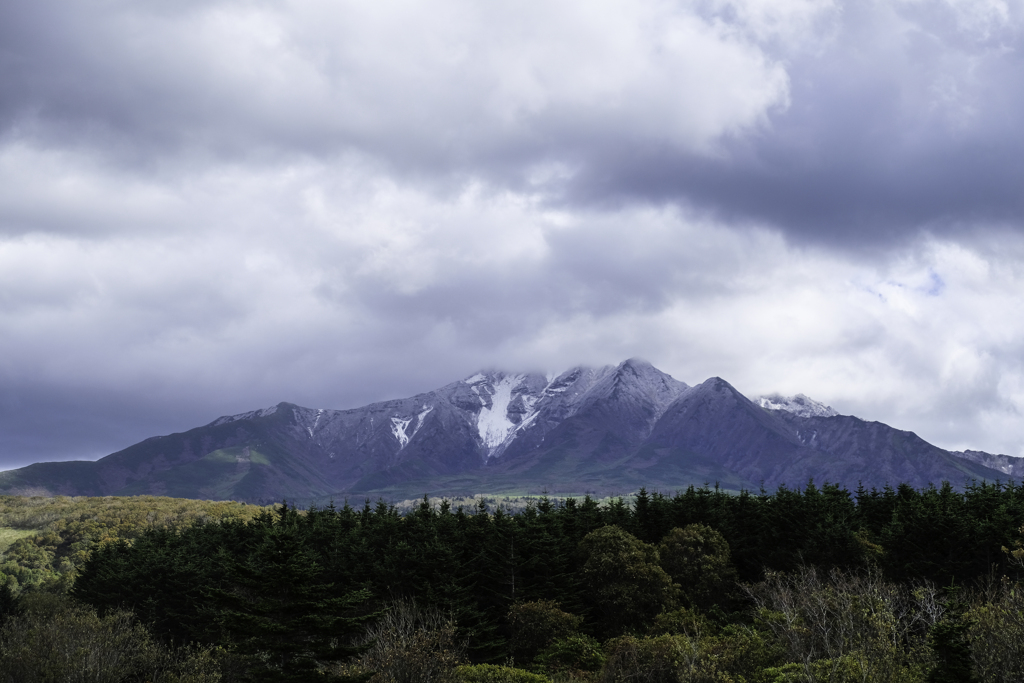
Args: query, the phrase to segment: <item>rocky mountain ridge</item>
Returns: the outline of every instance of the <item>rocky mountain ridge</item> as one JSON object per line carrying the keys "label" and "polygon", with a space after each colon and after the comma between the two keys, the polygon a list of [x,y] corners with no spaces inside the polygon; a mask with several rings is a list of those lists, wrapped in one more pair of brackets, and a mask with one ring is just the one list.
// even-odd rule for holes
{"label": "rocky mountain ridge", "polygon": [[973,450],[951,451],[954,456],[969,460],[1000,472],[1017,481],[1024,480],[1024,457],[1011,456],[1003,454],[994,454]]}
{"label": "rocky mountain ridge", "polygon": [[347,410],[311,409],[287,403],[219,419],[184,433],[152,438],[94,462],[42,463],[0,474],[0,492],[87,495],[161,494],[195,498],[229,498],[256,501],[375,497],[409,497],[430,494],[567,492],[624,493],[640,488],[670,491],[693,484],[718,483],[729,489],[806,485],[809,480],[879,487],[889,485],[1007,479],[1018,470],[997,456],[956,454],[935,447],[909,432],[843,415],[807,397],[764,396],[752,402],[719,377],[691,387],[635,358],[613,367],[576,367],[557,376],[485,370],[430,392]]}

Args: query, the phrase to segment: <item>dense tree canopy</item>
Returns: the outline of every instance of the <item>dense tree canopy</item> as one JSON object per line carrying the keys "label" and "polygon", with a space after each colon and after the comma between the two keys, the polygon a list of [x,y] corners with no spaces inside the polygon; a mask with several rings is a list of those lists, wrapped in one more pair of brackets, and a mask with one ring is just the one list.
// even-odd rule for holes
{"label": "dense tree canopy", "polygon": [[[103,617],[130,612],[161,642],[223,649],[245,663],[248,679],[364,678],[370,673],[343,663],[358,651],[365,666],[432,667],[443,650],[450,669],[463,657],[478,664],[519,664],[565,676],[612,676],[648,659],[674,681],[684,660],[692,676],[746,676],[776,668],[779,682],[801,667],[799,676],[864,675],[871,671],[899,671],[914,681],[935,673],[935,661],[986,672],[991,680],[1013,680],[1021,649],[1014,635],[1022,632],[1016,585],[1022,571],[1018,550],[1024,521],[1024,487],[981,483],[958,491],[949,486],[848,491],[834,485],[732,495],[713,488],[691,488],[671,496],[643,491],[629,501],[557,500],[542,497],[515,514],[480,503],[470,509],[425,501],[405,514],[384,503],[298,510],[286,505],[220,521],[197,519],[186,525],[156,525],[92,546],[70,593]],[[972,586],[986,577],[1006,577],[957,612],[947,587]],[[808,640],[816,616],[842,606],[822,632],[842,626],[845,641]],[[374,625],[384,613],[395,619],[394,605],[416,606],[395,633]],[[15,581],[7,580],[3,613],[18,619]],[[391,642],[416,644],[418,654],[393,655]],[[8,556],[30,558],[22,539],[14,542]],[[367,626],[388,636],[378,646],[365,639]],[[434,636],[421,634],[427,622],[441,624]],[[477,669],[473,676],[498,675],[498,667]],[[43,549],[49,541],[43,532],[31,544]]]}
{"label": "dense tree canopy", "polygon": [[581,566],[578,572],[585,597],[598,613],[595,618],[606,635],[618,635],[627,630],[634,630],[650,622],[665,606],[674,603],[674,593],[671,579],[659,565],[658,550],[653,546],[643,542],[617,526],[609,525],[587,534],[579,544]]}
{"label": "dense tree canopy", "polygon": [[661,565],[677,585],[680,599],[689,606],[705,610],[709,609],[717,603],[725,602],[735,583],[736,573],[731,563],[729,545],[719,532],[703,524],[690,524],[685,527],[672,529],[661,541],[658,546]]}

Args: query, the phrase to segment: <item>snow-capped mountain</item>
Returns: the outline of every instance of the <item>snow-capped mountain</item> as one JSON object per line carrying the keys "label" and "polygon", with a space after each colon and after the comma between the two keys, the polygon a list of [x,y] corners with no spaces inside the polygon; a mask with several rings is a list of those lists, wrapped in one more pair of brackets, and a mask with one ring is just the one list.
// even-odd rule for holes
{"label": "snow-capped mountain", "polygon": [[[620,432],[635,432],[633,440],[644,437],[667,406],[687,387],[642,361],[630,360],[618,365],[595,369],[579,367],[551,377],[535,373],[516,374],[499,371],[483,371],[429,393],[345,411],[316,410],[287,406],[295,414],[293,434],[297,440],[307,436],[312,445],[325,451],[331,459],[340,458],[349,464],[365,453],[374,464],[359,470],[366,473],[400,466],[408,461],[429,462],[437,469],[461,469],[478,465],[486,466],[504,457],[514,443],[517,452],[551,438],[550,433],[564,424],[603,409],[602,421],[618,421]],[[214,425],[252,418],[253,412],[245,415],[218,419]],[[280,407],[256,411],[260,416],[271,414]]]}
{"label": "snow-capped mountain", "polygon": [[152,438],[95,462],[43,463],[0,474],[0,492],[28,491],[94,495],[148,493],[192,497],[264,500],[386,495],[407,497],[429,493],[470,493],[496,491],[626,492],[643,486],[664,491],[714,481],[732,489],[805,485],[810,478],[850,485],[920,484],[948,480],[960,485],[965,478],[992,479],[1007,476],[986,464],[948,453],[905,431],[843,415],[806,397],[763,396],[751,402],[720,377],[690,387],[640,360],[599,368],[578,367],[554,376],[485,370],[426,393],[347,410],[311,409],[287,403],[222,418],[188,432]]}

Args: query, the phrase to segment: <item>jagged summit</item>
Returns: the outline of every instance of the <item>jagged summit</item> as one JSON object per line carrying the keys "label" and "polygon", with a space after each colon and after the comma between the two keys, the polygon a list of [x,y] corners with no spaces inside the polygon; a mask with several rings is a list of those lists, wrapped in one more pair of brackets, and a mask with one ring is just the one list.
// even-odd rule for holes
{"label": "jagged summit", "polygon": [[752,402],[721,377],[713,377],[692,387],[635,358],[603,367],[577,366],[557,374],[486,369],[431,391],[345,410],[307,408],[288,403],[224,417],[184,433],[152,438],[95,462],[42,463],[0,474],[0,494],[42,490],[66,495],[158,494],[184,497],[262,501],[396,497],[500,491],[625,493],[642,487],[668,492],[686,486],[718,482],[730,489],[805,485],[809,479],[870,487],[907,482],[916,486],[946,480],[958,485],[967,479],[999,479],[1017,468],[1004,457],[976,453],[952,454],[927,443],[910,433],[843,415],[805,396],[763,396]]}
{"label": "jagged summit", "polygon": [[1024,457],[1001,454],[992,454],[985,452],[972,450],[954,451],[951,453],[956,456],[982,465],[989,468],[1002,472],[1018,482],[1024,479]]}
{"label": "jagged summit", "polygon": [[801,394],[790,397],[786,397],[776,393],[759,397],[756,401],[761,407],[770,410],[782,410],[801,417],[832,417],[840,415],[833,408]]}
{"label": "jagged summit", "polygon": [[535,450],[539,442],[544,440],[555,425],[570,420],[580,421],[595,413],[606,414],[603,419],[614,420],[629,414],[632,421],[642,425],[639,431],[648,432],[650,425],[687,386],[640,359],[629,359],[616,366],[590,367],[578,366],[552,376],[536,374],[515,374],[492,370],[475,373],[463,381],[481,406],[470,410],[475,413],[475,425],[484,449],[484,462],[503,456],[517,439],[529,441]]}

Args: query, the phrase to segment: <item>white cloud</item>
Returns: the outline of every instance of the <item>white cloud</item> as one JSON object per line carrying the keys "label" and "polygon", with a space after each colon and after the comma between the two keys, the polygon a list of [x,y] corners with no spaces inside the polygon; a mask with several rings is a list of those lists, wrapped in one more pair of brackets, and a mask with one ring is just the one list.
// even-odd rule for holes
{"label": "white cloud", "polygon": [[725,23],[758,44],[768,45],[784,53],[817,52],[823,49],[836,37],[841,17],[841,5],[835,0],[690,0],[690,4],[715,20]]}
{"label": "white cloud", "polygon": [[[755,44],[678,3],[613,1],[560,3],[522,2],[371,3],[322,1],[255,3],[222,1],[169,13],[163,8],[132,3],[93,3],[76,9],[44,3],[37,11],[46,37],[23,48],[23,98],[47,103],[25,111],[36,124],[70,126],[78,136],[91,136],[117,154],[119,136],[141,136],[160,149],[198,149],[244,155],[265,148],[319,154],[355,149],[393,159],[428,159],[454,166],[481,155],[516,155],[524,150],[543,159],[554,143],[569,160],[591,145],[665,144],[682,151],[709,151],[720,137],[763,126],[769,112],[787,104],[786,72]],[[50,11],[83,23],[68,39]]]}
{"label": "white cloud", "polygon": [[993,37],[1000,38],[1005,36],[1007,30],[1020,30],[1024,25],[1024,4],[1017,0],[900,0],[901,3],[912,7],[938,9],[952,17],[959,32],[964,36],[977,41],[987,41]]}

